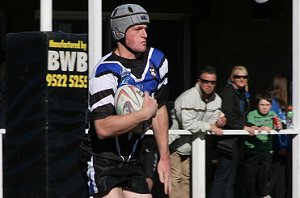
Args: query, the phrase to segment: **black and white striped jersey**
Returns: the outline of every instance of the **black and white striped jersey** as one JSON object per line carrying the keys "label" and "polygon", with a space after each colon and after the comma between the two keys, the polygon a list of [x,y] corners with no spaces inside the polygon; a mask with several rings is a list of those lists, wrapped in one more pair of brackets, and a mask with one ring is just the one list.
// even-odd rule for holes
{"label": "black and white striped jersey", "polygon": [[89,152],[94,155],[97,155],[111,159],[120,160],[128,160],[139,153],[136,151],[139,150],[140,144],[140,139],[144,137],[144,132],[140,135],[134,135],[130,133],[126,133],[120,136],[101,140],[97,137],[93,126],[93,120],[102,119],[110,115],[115,115],[114,100],[114,96],[117,88],[125,84],[135,85],[143,91],[148,91],[151,95],[157,99],[159,106],[166,105],[169,93],[168,84],[168,61],[162,52],[154,48],[147,48],[146,52],[136,59],[126,59],[118,56],[112,52],[103,57],[96,66],[89,80],[89,106],[88,119],[90,120],[91,124],[89,132],[81,144],[81,148]]}

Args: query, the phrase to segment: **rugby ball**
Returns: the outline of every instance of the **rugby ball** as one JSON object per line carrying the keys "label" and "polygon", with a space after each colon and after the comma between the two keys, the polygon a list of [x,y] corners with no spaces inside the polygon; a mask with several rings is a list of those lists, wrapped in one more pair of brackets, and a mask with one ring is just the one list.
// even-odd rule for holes
{"label": "rugby ball", "polygon": [[[133,85],[124,85],[120,87],[116,91],[114,99],[116,113],[119,115],[122,115],[130,113],[137,111],[139,111],[142,107],[144,99],[144,94],[140,89]],[[148,121],[145,121],[130,131],[132,133],[136,134],[140,134],[145,132],[149,129],[149,125],[150,125]]]}

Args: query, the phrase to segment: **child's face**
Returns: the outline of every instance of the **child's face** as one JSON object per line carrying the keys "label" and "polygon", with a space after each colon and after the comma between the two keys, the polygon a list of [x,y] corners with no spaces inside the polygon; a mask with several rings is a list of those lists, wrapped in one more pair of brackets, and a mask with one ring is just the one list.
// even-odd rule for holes
{"label": "child's face", "polygon": [[271,108],[271,103],[268,101],[264,99],[261,99],[258,104],[258,110],[261,114],[265,115],[265,114],[269,113],[269,112]]}

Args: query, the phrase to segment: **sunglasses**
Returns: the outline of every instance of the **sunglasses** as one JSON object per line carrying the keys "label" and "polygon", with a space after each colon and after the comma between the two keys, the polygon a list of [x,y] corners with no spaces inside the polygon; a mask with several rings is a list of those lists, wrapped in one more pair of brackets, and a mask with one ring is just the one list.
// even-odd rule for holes
{"label": "sunglasses", "polygon": [[212,85],[216,85],[216,81],[212,81],[203,79],[200,78],[199,80],[204,84],[209,84],[210,83]]}
{"label": "sunglasses", "polygon": [[233,75],[234,80],[235,79],[239,79],[243,78],[244,79],[248,79],[248,75],[243,76],[239,75]]}

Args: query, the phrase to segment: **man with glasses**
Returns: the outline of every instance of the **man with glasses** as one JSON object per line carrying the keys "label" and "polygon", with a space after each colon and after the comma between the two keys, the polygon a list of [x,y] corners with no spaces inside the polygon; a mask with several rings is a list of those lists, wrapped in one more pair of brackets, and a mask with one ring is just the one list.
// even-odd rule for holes
{"label": "man with glasses", "polygon": [[[223,135],[222,127],[226,124],[226,119],[224,115],[220,110],[221,106],[221,99],[215,92],[215,88],[217,80],[216,69],[210,66],[207,66],[200,71],[199,77],[194,87],[189,89],[184,92],[175,100],[174,107],[171,112],[172,120],[172,124],[171,129],[181,129],[188,130],[192,133],[203,133],[210,131],[217,135]],[[192,136],[188,135],[178,135],[173,134],[169,136],[170,151],[171,153],[172,179],[172,192],[169,198],[190,198],[190,166],[191,150]]]}

